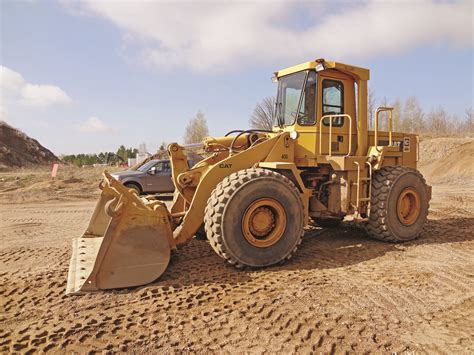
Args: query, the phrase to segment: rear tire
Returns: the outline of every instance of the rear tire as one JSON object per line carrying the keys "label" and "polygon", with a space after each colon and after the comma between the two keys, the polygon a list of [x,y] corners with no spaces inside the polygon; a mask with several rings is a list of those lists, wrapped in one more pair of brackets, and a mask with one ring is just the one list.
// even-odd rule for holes
{"label": "rear tire", "polygon": [[232,174],[220,182],[214,190],[209,199],[205,211],[205,228],[207,236],[213,249],[231,264],[239,268],[246,266],[259,267],[269,266],[291,258],[301,241],[303,233],[304,211],[299,191],[291,181],[281,174],[270,170],[258,168],[242,170]]}
{"label": "rear tire", "polygon": [[426,221],[429,207],[428,191],[426,183],[421,173],[414,169],[406,167],[396,166],[388,166],[374,172],[372,182],[371,207],[369,220],[366,228],[369,236],[375,239],[390,242],[402,242],[411,240],[417,238],[420,234]]}

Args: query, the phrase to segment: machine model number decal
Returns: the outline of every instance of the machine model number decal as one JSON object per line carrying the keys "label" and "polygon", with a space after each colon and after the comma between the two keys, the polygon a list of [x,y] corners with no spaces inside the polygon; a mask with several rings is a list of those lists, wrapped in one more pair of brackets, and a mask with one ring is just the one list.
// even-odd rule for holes
{"label": "machine model number decal", "polygon": [[410,152],[410,147],[411,141],[410,137],[404,137],[403,142],[403,152],[408,152],[406,153]]}
{"label": "machine model number decal", "polygon": [[232,164],[224,163],[220,163],[219,166],[219,168],[231,168],[232,166]]}

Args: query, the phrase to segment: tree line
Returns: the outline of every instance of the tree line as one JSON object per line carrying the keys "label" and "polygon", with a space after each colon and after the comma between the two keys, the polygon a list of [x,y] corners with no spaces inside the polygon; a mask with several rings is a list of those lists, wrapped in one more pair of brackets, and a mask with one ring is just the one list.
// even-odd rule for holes
{"label": "tree line", "polygon": [[[462,116],[449,113],[446,109],[441,106],[437,107],[425,112],[415,96],[411,96],[404,100],[397,98],[394,100],[390,100],[385,97],[380,100],[378,100],[374,91],[370,91],[368,98],[368,123],[369,129],[374,129],[374,111],[380,106],[393,107],[393,130],[409,133],[415,133],[423,135],[449,135],[470,134],[474,134],[474,111],[472,107],[467,108]],[[250,128],[271,130],[273,125],[273,120],[276,97],[266,97],[256,105],[249,119]],[[385,113],[381,113],[379,121],[379,129],[384,130],[388,129],[388,121]]]}
{"label": "tree line", "polygon": [[116,152],[104,152],[89,154],[85,154],[81,153],[79,154],[63,155],[59,158],[63,161],[74,165],[80,167],[86,165],[101,164],[116,165],[127,162],[129,158],[135,158],[137,153],[138,153],[138,149],[134,148],[127,148],[123,145],[121,145]]}
{"label": "tree line", "polygon": [[[463,116],[450,113],[441,106],[425,112],[415,96],[411,96],[404,100],[397,98],[391,101],[385,97],[378,101],[374,91],[370,91],[368,97],[368,123],[369,129],[374,129],[374,112],[377,107],[382,106],[393,107],[393,130],[424,135],[457,135],[474,134],[474,111],[472,107],[466,109]],[[115,165],[127,162],[128,158],[135,158],[138,152],[137,148],[127,148],[123,144],[114,152],[101,152],[97,154],[80,154],[64,155],[60,158],[66,162],[78,166],[97,164]],[[250,128],[258,129],[271,130],[274,120],[275,97],[266,97],[256,105],[249,119]],[[184,144],[200,143],[205,137],[209,136],[209,131],[204,113],[199,111],[189,120],[185,128],[183,138]],[[153,158],[166,159],[168,155],[166,142],[162,142]],[[381,113],[379,125],[380,130],[386,130],[388,125],[385,113]]]}
{"label": "tree line", "polygon": [[[136,148],[127,148],[123,145],[121,145],[116,152],[104,152],[89,154],[82,153],[78,154],[62,155],[61,160],[79,167],[96,164],[118,165],[122,163],[127,163],[129,158],[135,158],[139,150]],[[190,119],[185,129],[183,138],[184,144],[200,143],[205,137],[209,136],[209,131],[204,113],[200,111],[198,111],[195,116]],[[153,157],[155,159],[167,159],[168,155],[167,148],[168,144],[166,142],[162,142]]]}
{"label": "tree line", "polygon": [[[370,99],[369,95],[369,127],[374,128],[374,111],[377,106],[384,106],[393,107],[393,129],[396,131],[434,136],[452,135],[469,134],[474,133],[474,113],[472,107],[466,108],[463,116],[461,116],[449,112],[441,105],[428,111],[424,110],[415,96],[411,96],[404,100],[397,98],[394,100],[389,100],[384,97],[378,103],[376,98]],[[381,118],[382,129],[387,129],[387,119]],[[375,95],[372,91],[370,96],[374,97]]]}

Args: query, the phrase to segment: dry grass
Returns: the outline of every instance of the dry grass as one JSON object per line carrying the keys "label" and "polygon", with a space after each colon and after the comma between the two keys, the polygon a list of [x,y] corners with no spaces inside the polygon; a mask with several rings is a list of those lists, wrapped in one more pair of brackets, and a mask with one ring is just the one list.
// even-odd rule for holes
{"label": "dry grass", "polygon": [[[103,168],[79,168],[67,165],[60,165],[56,179],[51,178],[51,169],[44,167],[32,169],[19,169],[2,172],[0,174],[0,203],[17,203],[39,201],[61,201],[78,199],[83,200],[96,199],[99,193],[98,184],[101,179],[101,175],[104,170]],[[107,170],[112,171],[122,170],[121,168],[109,167]]]}

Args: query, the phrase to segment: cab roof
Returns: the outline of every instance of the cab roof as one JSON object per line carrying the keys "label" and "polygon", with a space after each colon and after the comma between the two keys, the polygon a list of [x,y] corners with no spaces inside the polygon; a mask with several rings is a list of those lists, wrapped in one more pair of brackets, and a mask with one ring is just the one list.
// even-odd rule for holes
{"label": "cab roof", "polygon": [[333,61],[327,61],[321,58],[316,60],[307,62],[286,68],[279,71],[275,73],[276,77],[280,77],[297,72],[312,69],[316,69],[317,64],[323,64],[325,69],[334,69],[342,72],[352,76],[357,80],[370,80],[370,73],[369,69],[362,68]]}

